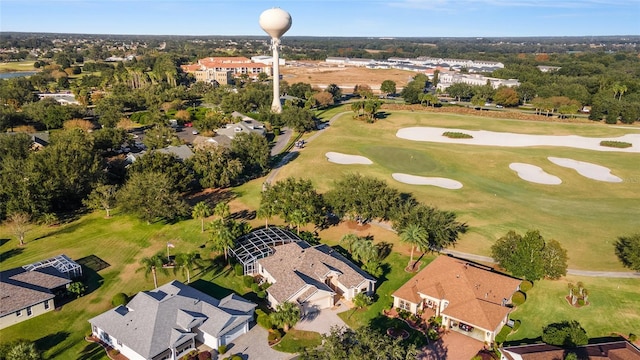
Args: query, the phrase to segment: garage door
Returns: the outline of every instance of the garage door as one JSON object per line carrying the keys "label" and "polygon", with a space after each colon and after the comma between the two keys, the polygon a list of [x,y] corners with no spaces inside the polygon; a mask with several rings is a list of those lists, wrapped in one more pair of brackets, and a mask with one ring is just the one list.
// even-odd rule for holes
{"label": "garage door", "polygon": [[231,330],[224,335],[221,340],[222,344],[228,344],[238,337],[239,336],[245,333],[244,328],[244,324],[242,324]]}

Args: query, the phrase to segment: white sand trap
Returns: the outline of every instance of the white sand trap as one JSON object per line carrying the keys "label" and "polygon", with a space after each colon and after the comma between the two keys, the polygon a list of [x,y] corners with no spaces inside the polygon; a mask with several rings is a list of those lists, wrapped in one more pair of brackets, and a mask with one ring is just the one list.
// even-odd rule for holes
{"label": "white sand trap", "polygon": [[573,169],[583,176],[595,180],[607,182],[613,182],[615,183],[622,182],[622,179],[610,173],[611,171],[609,168],[591,163],[565,158],[548,157],[548,160],[560,166]]}
{"label": "white sand trap", "polygon": [[425,177],[406,174],[400,173],[393,173],[392,176],[395,180],[406,184],[415,185],[431,185],[447,189],[459,189],[463,187],[462,183],[451,179],[439,177]]}
{"label": "white sand trap", "polygon": [[[562,136],[546,135],[534,135],[510,133],[486,131],[482,130],[478,131],[470,130],[433,127],[411,127],[399,129],[396,134],[397,137],[409,140],[434,142],[492,146],[517,147],[546,146],[552,146],[569,147],[592,150],[640,153],[640,134],[627,134],[616,138],[612,137],[602,138],[592,138],[573,135]],[[599,145],[602,140],[621,141],[631,143],[633,146],[626,148],[616,148],[603,146]],[[445,131],[456,132],[462,132],[474,137],[470,139],[460,139],[450,138],[442,135]]]}
{"label": "white sand trap", "polygon": [[355,155],[344,154],[335,152],[328,152],[324,155],[327,157],[328,161],[339,164],[357,164],[370,165],[374,163],[367,158],[363,156]]}
{"label": "white sand trap", "polygon": [[535,183],[549,185],[557,185],[562,183],[562,180],[558,177],[545,172],[542,168],[531,164],[521,163],[511,163],[509,166],[510,169],[516,171],[519,177],[524,180]]}

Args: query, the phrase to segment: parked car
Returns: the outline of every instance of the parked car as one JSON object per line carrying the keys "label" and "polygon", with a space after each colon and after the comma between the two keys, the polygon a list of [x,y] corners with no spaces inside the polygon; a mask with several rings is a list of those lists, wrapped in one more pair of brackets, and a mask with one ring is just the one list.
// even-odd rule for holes
{"label": "parked car", "polygon": [[193,135],[197,135],[200,133],[196,130],[193,130],[192,133]]}
{"label": "parked car", "polygon": [[496,108],[503,108],[503,106],[498,104],[497,106],[496,104]]}

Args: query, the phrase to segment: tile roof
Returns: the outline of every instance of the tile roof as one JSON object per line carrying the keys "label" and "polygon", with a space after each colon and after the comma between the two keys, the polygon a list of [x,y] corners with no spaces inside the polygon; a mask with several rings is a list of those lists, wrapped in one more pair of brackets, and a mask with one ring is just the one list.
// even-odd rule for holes
{"label": "tile roof", "polygon": [[502,352],[504,356],[507,360],[548,360],[563,359],[567,352],[573,352],[577,355],[579,359],[598,360],[640,360],[640,350],[628,342],[622,340],[618,341],[581,346],[569,350],[556,346],[544,344],[536,344],[517,346],[505,347]]}
{"label": "tile roof", "polygon": [[28,271],[21,267],[0,272],[0,317],[8,314],[45,301],[55,297],[51,290],[56,288],[68,284],[72,281],[62,273],[54,268],[50,267],[46,267]]}
{"label": "tile roof", "polygon": [[[328,275],[333,275],[338,282],[349,288],[357,287],[365,281],[375,282],[375,279],[328,246],[323,244],[312,247],[305,242],[297,242],[276,246],[274,254],[257,261],[275,280],[275,283],[266,290],[279,302],[298,300],[303,301],[317,291],[334,292],[323,282]],[[300,293],[295,300],[291,298]]]}
{"label": "tile roof", "polygon": [[120,306],[99,315],[89,320],[91,324],[95,325],[117,339],[140,355],[146,358],[151,358],[161,353],[178,342],[182,343],[187,338],[192,337],[191,328],[197,326],[202,331],[215,337],[219,337],[232,329],[249,321],[253,318],[253,310],[256,305],[236,295],[231,295],[221,300],[216,299],[177,281],[173,281],[154,290],[139,292],[126,306]]}
{"label": "tile roof", "polygon": [[504,299],[509,300],[521,281],[464,260],[442,255],[438,257],[431,263],[391,295],[416,303],[420,303],[420,293],[437,299],[446,299],[450,303],[442,312],[447,315],[468,323],[490,330],[495,329],[511,309],[502,305]]}

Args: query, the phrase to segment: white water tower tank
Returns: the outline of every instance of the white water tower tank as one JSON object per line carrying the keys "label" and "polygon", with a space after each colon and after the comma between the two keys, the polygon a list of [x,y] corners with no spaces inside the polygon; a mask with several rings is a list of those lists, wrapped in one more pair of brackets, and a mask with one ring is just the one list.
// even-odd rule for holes
{"label": "white water tower tank", "polygon": [[259,18],[259,23],[262,29],[274,39],[278,39],[288,31],[292,25],[292,21],[291,17],[289,13],[279,8],[273,8],[263,11]]}

